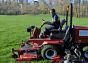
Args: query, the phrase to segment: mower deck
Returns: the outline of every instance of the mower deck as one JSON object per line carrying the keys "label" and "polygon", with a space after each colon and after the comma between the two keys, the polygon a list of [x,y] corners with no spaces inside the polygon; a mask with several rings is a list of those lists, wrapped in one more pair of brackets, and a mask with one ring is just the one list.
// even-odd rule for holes
{"label": "mower deck", "polygon": [[[37,49],[37,48],[32,47],[32,45],[29,47],[23,46],[19,51],[18,49],[18,53],[20,53],[19,57],[15,59],[16,61],[21,62],[29,62],[37,60],[40,60],[40,57],[37,56],[37,51],[36,53]],[[22,55],[21,53],[22,51]],[[25,51],[25,52],[24,53],[24,51]]]}

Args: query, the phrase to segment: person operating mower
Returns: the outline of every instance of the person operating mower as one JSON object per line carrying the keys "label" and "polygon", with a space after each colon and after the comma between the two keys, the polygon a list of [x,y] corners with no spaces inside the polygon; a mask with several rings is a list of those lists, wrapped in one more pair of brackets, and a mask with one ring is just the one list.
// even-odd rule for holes
{"label": "person operating mower", "polygon": [[48,22],[50,21],[43,20],[43,24],[48,24],[50,26],[46,26],[44,30],[40,35],[39,37],[42,38],[46,38],[48,34],[49,35],[50,35],[50,31],[53,29],[58,29],[60,26],[60,18],[56,13],[55,9],[51,9],[50,12],[50,13],[52,17],[53,22]]}

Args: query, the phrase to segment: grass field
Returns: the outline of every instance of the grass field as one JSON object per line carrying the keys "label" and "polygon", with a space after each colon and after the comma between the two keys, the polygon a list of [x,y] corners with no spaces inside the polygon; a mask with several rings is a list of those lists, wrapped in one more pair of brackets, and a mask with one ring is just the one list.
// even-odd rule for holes
{"label": "grass field", "polygon": [[[50,20],[48,21],[52,20],[50,16],[51,15],[24,15],[14,16],[0,15],[0,63],[17,63],[19,62],[15,62],[11,57],[11,48],[19,49],[21,44],[21,40],[27,41],[29,38],[29,33],[26,32],[27,27],[28,27],[32,25],[36,25],[38,28],[40,26],[42,22],[41,19]],[[73,20],[73,24],[79,26],[88,26],[88,18],[75,18],[74,16]],[[31,63],[51,63],[51,61],[44,60],[46,61],[39,61],[38,62],[36,61]],[[65,17],[61,16],[60,16],[61,19]]]}

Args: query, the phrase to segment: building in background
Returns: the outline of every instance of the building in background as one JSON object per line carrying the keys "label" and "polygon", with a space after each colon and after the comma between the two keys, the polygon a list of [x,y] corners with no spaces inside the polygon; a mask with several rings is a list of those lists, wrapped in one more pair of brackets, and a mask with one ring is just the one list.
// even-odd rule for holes
{"label": "building in background", "polygon": [[0,3],[5,3],[3,2],[9,1],[21,3],[29,3],[29,0],[0,0]]}
{"label": "building in background", "polygon": [[18,2],[18,0],[10,0],[14,2]]}
{"label": "building in background", "polygon": [[39,1],[34,1],[31,3],[37,6],[39,6]]}
{"label": "building in background", "polygon": [[28,0],[18,0],[19,3],[28,3]]}
{"label": "building in background", "polygon": [[79,3],[81,4],[85,2],[88,2],[88,0],[71,0],[72,3],[80,4]]}
{"label": "building in background", "polygon": [[3,3],[7,0],[0,0],[0,3]]}

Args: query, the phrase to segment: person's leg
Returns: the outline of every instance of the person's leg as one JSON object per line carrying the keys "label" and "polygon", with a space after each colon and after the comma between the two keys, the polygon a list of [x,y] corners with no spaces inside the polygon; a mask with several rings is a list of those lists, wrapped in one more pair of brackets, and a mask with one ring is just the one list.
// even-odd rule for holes
{"label": "person's leg", "polygon": [[46,27],[45,28],[43,32],[40,36],[40,38],[46,38],[46,35],[50,35],[50,31],[55,28],[55,27],[51,25]]}

